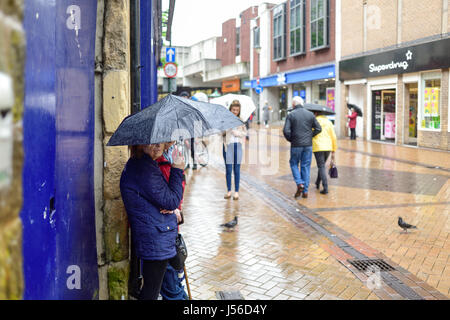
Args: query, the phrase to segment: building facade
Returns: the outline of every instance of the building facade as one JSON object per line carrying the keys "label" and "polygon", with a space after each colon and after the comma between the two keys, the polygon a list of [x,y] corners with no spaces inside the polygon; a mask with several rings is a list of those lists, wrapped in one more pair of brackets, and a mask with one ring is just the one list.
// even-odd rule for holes
{"label": "building facade", "polygon": [[267,101],[273,108],[272,121],[281,121],[285,119],[287,114],[287,109],[291,107],[293,96],[301,96],[308,103],[315,103],[327,105],[335,110],[335,0],[291,0],[277,5],[263,3],[259,9],[259,16],[254,19],[253,26],[252,48],[253,52],[252,71],[252,79],[245,85],[252,89],[252,93],[261,108]]}
{"label": "building facade", "polygon": [[[363,111],[363,118],[358,118],[357,136],[367,140],[446,150],[450,150],[449,115],[449,89],[450,43],[448,5],[448,0],[433,0],[421,2],[399,0],[393,1],[375,1],[369,0],[356,3],[350,0],[341,0],[340,8],[342,37],[341,44],[341,60],[339,64],[339,88],[341,92],[340,104],[344,110],[347,103],[358,105]],[[347,135],[345,124],[345,113],[341,113],[340,135]]]}

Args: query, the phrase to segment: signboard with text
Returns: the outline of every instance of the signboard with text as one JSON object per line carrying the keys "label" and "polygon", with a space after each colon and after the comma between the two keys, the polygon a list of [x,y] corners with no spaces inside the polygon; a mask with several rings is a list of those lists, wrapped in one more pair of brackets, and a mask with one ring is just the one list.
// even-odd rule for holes
{"label": "signboard with text", "polygon": [[342,60],[339,65],[339,78],[341,81],[374,77],[396,74],[400,74],[435,69],[450,68],[450,38],[439,40],[413,46],[392,50],[376,54],[368,55],[352,59]]}

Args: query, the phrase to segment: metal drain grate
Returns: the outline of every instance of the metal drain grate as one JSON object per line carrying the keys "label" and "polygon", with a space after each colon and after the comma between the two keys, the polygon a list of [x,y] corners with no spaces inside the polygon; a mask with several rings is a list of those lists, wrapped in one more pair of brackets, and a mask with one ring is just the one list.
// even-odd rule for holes
{"label": "metal drain grate", "polygon": [[371,269],[376,268],[380,271],[393,271],[396,269],[390,265],[383,260],[381,259],[358,259],[354,260],[346,260],[355,267],[359,271],[366,271],[367,269]]}

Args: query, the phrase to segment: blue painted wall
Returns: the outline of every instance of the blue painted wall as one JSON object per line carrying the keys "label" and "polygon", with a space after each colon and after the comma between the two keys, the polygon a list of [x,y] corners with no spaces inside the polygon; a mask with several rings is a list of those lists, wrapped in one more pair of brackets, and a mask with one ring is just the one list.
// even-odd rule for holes
{"label": "blue painted wall", "polygon": [[23,246],[25,289],[24,299],[94,299],[98,297],[98,276],[96,246],[94,193],[94,54],[97,6],[96,1],[84,0],[33,1],[29,0],[25,2],[24,25],[27,37],[27,52],[25,76],[24,148],[23,195],[24,203],[21,214],[23,226]]}
{"label": "blue painted wall", "polygon": [[152,42],[153,22],[152,0],[147,0],[143,1],[140,1],[140,41],[141,73],[141,110],[156,102],[158,97],[157,86],[157,67],[155,59],[155,54]]}

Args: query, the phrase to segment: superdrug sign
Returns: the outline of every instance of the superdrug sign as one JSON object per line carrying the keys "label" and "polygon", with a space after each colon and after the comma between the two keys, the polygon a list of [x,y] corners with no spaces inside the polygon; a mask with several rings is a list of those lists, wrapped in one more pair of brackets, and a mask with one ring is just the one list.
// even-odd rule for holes
{"label": "superdrug sign", "polygon": [[374,77],[388,75],[415,72],[435,69],[450,68],[450,38],[447,39],[439,40],[414,46],[406,47],[385,52],[341,61],[339,65],[340,72],[339,77],[340,81]]}

